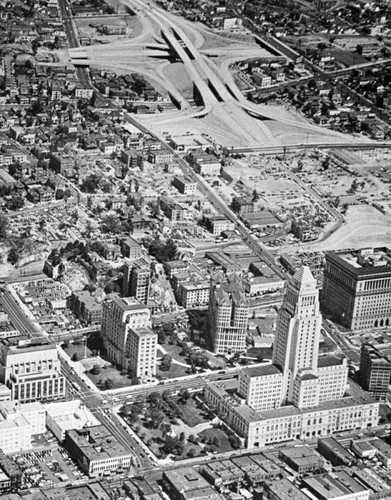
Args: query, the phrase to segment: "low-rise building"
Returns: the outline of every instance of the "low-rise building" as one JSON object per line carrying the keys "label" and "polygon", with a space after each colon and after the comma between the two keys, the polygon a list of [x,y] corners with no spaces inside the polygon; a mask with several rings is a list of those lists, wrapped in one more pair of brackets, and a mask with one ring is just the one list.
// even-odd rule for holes
{"label": "low-rise building", "polygon": [[318,441],[317,449],[321,455],[325,457],[333,466],[338,466],[343,465],[348,466],[352,465],[356,461],[354,456],[335,439],[332,437],[326,437]]}
{"label": "low-rise building", "polygon": [[263,499],[268,500],[308,500],[308,496],[290,480],[286,478],[271,482],[266,482],[264,485]]}
{"label": "low-rise building", "polygon": [[196,191],[197,185],[197,183],[187,177],[175,177],[173,181],[173,185],[177,188],[180,193],[186,195],[194,195]]}
{"label": "low-rise building", "polygon": [[380,438],[376,438],[372,440],[371,439],[371,443],[376,449],[376,455],[382,463],[384,467],[389,468],[391,467],[391,446],[386,443],[381,439]]}
{"label": "low-rise building", "polygon": [[280,277],[276,274],[273,273],[272,275],[268,276],[263,275],[259,276],[248,276],[244,281],[245,289],[248,294],[252,296],[262,295],[266,293],[272,293],[283,289],[284,287],[285,281]]}
{"label": "low-rise building", "polygon": [[235,223],[230,221],[230,220],[223,216],[209,216],[204,219],[207,229],[215,236],[220,236],[223,231],[231,230],[235,230]]}
{"label": "low-rise building", "polygon": [[179,302],[184,308],[201,307],[207,307],[209,303],[210,289],[210,282],[207,280],[203,280],[201,281],[193,281],[179,282],[177,290],[177,297]]}
{"label": "low-rise building", "polygon": [[170,500],[190,500],[194,499],[201,500],[205,499],[212,500],[220,500],[223,498],[212,489],[207,481],[192,467],[185,467],[173,470],[165,470],[163,473],[163,488],[169,496]]}
{"label": "low-rise building", "polygon": [[64,444],[70,455],[84,472],[90,477],[102,477],[106,471],[114,472],[120,470],[128,470],[133,463],[133,454],[127,450],[122,445],[105,426],[101,425],[83,429],[66,431]]}
{"label": "low-rise building", "polygon": [[279,457],[287,463],[287,465],[300,474],[317,471],[323,467],[324,463],[322,459],[314,450],[308,446],[297,446],[295,447],[287,447],[279,451]]}
{"label": "low-rise building", "polygon": [[76,291],[72,293],[70,300],[70,305],[72,310],[76,317],[84,323],[88,325],[100,325],[102,318],[102,312],[103,306],[93,297],[89,291],[84,290],[82,291]]}
{"label": "low-rise building", "polygon": [[346,472],[344,471],[335,471],[331,473],[320,474],[304,478],[303,481],[304,486],[319,500],[369,500],[369,489],[366,488]]}
{"label": "low-rise building", "polygon": [[386,354],[390,346],[389,344],[366,344],[364,343],[361,348],[360,367],[360,379],[362,387],[372,395],[377,400],[382,401],[386,401],[388,393],[391,377],[391,363],[388,355]]}
{"label": "low-rise building", "polygon": [[22,484],[22,472],[13,458],[8,456],[0,449],[0,495],[4,494],[11,491],[16,492],[21,488]]}
{"label": "low-rise building", "polygon": [[377,448],[372,444],[370,439],[355,440],[355,438],[352,442],[352,449],[353,451],[359,458],[370,459],[376,456],[377,450]]}
{"label": "low-rise building", "polygon": [[119,242],[120,244],[121,252],[123,256],[124,257],[132,259],[136,259],[140,258],[143,254],[143,250],[141,245],[133,238],[129,236],[125,238],[121,238]]}
{"label": "low-rise building", "polygon": [[245,213],[242,217],[243,222],[251,229],[261,229],[281,227],[283,222],[274,214],[268,210],[263,210],[255,212],[249,212]]}
{"label": "low-rise building", "polygon": [[162,149],[158,150],[153,150],[149,151],[148,156],[148,161],[153,164],[159,165],[163,165],[163,164],[172,162],[174,157],[174,155],[172,151],[168,149]]}
{"label": "low-rise building", "polygon": [[29,450],[32,446],[31,441],[32,436],[38,434],[42,434],[46,431],[45,424],[45,412],[42,405],[39,403],[21,404],[17,401],[5,401],[0,404],[0,448],[5,454]]}
{"label": "low-rise building", "polygon": [[86,427],[98,426],[100,423],[87,407],[84,404],[81,400],[74,400],[70,401],[50,403],[43,406],[46,412],[46,426],[60,442],[65,439],[66,432],[70,430],[82,429]]}

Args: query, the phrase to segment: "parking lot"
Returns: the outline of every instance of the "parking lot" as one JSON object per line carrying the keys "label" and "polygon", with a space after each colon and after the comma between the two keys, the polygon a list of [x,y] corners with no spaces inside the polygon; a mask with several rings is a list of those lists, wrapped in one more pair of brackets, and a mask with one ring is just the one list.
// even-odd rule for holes
{"label": "parking lot", "polygon": [[50,450],[37,451],[15,456],[16,461],[24,473],[25,483],[28,488],[35,487],[50,487],[59,483],[64,483],[73,482],[86,476],[82,473],[70,458],[66,450],[62,447],[58,447]]}

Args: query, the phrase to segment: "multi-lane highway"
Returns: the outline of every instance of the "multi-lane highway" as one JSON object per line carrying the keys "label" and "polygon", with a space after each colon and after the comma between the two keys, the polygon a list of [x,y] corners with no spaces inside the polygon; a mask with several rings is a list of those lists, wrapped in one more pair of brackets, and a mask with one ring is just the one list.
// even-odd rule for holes
{"label": "multi-lane highway", "polygon": [[[58,0],[58,3],[65,32],[68,40],[69,48],[76,48],[80,46],[77,34],[77,29],[75,25],[71,9],[70,3],[66,0]],[[80,82],[87,87],[91,87],[89,72],[88,68],[75,66],[77,76]]]}

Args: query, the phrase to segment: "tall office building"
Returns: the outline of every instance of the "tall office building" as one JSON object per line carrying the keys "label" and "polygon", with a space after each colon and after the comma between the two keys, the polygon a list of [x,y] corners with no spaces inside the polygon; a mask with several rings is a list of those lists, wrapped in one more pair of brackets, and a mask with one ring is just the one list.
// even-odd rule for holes
{"label": "tall office building", "polygon": [[244,290],[243,282],[235,275],[228,277],[228,282],[222,282],[221,277],[218,275],[211,278],[211,285],[208,314],[208,320],[213,346],[214,353],[219,354],[230,354],[245,351],[246,347],[246,338],[248,326],[249,305]]}
{"label": "tall office building", "polygon": [[148,300],[151,280],[151,268],[149,262],[144,259],[140,259],[135,262],[128,260],[125,261],[124,271],[123,294],[126,297],[134,297],[138,300],[146,305],[148,304]]}
{"label": "tall office building", "polygon": [[[140,369],[143,373],[143,378],[147,377],[151,378],[154,374],[150,367],[156,363],[156,334],[150,330],[150,312],[146,305],[131,296],[127,298],[118,298],[105,302],[103,308],[102,326],[101,333],[105,347],[111,360],[124,369],[130,369],[136,372]],[[139,367],[137,363],[141,363]]]}
{"label": "tall office building", "polygon": [[129,357],[129,363],[128,367],[137,378],[142,382],[147,382],[153,380],[156,374],[156,361],[157,339],[157,333],[152,331],[149,327],[145,327],[134,330],[130,328],[128,353]]}
{"label": "tall office building", "polygon": [[23,403],[28,403],[38,401],[46,401],[58,399],[65,396],[65,379],[61,373],[60,361],[58,357],[58,352],[56,346],[52,344],[45,338],[26,339],[25,337],[15,337],[7,339],[0,340],[0,382],[3,382],[11,391],[11,399],[16,399]]}
{"label": "tall office building", "polygon": [[356,251],[347,251],[331,252],[326,255],[322,296],[322,308],[332,313],[335,319],[344,326],[354,330],[379,328],[391,325],[391,251],[387,248],[369,248]]}
{"label": "tall office building", "polygon": [[211,382],[207,383],[205,391],[205,400],[218,408],[237,433],[245,438],[248,447],[264,446],[268,444],[295,439],[304,439],[326,435],[343,430],[353,429],[376,425],[378,421],[379,403],[366,393],[352,383],[347,384],[348,367],[346,358],[325,355],[318,357],[318,348],[322,318],[319,309],[319,300],[316,281],[308,267],[304,267],[297,271],[287,286],[286,293],[282,307],[279,313],[272,365],[255,366],[242,369],[237,381]]}
{"label": "tall office building", "polygon": [[[292,401],[295,379],[300,370],[305,369],[307,377],[311,372],[315,376],[317,369],[320,334],[322,319],[319,308],[317,283],[308,267],[301,267],[287,286],[285,298],[279,314],[273,353],[273,363],[283,371],[284,383],[282,396],[283,400]],[[305,373],[301,371],[300,375]]]}
{"label": "tall office building", "polygon": [[371,394],[371,396],[380,401],[386,401],[390,383],[391,371],[391,348],[390,344],[379,344],[375,345],[367,344],[363,344],[361,349],[360,368],[360,377],[362,387]]}

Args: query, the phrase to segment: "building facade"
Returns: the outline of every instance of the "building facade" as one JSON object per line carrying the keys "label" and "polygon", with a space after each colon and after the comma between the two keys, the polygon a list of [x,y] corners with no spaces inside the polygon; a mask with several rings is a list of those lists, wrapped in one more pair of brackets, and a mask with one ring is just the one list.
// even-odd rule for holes
{"label": "building facade", "polygon": [[124,369],[134,369],[134,360],[140,355],[132,351],[135,348],[134,337],[136,331],[149,328],[151,324],[149,308],[133,297],[126,298],[116,298],[110,301],[105,302],[103,308],[102,326],[101,333],[103,341],[109,357],[113,362]]}
{"label": "building facade", "polygon": [[210,285],[209,281],[205,280],[199,281],[187,281],[178,283],[177,292],[177,297],[179,302],[184,308],[201,307],[207,307],[209,303],[210,291]]}
{"label": "building facade", "polygon": [[361,349],[360,366],[360,379],[362,387],[372,395],[377,400],[386,402],[391,378],[391,363],[385,352],[386,345],[382,344],[375,345],[367,344],[363,344]]}
{"label": "building facade", "polygon": [[296,272],[292,280],[287,286],[285,298],[282,307],[279,312],[273,355],[273,363],[281,369],[284,375],[283,400],[292,401],[295,377],[300,369],[305,368],[315,373],[317,368],[318,353],[322,318],[319,308],[318,292],[316,279],[312,275],[308,267],[303,267]]}
{"label": "building facade", "polygon": [[114,472],[118,470],[128,469],[133,463],[133,454],[123,447],[106,427],[100,425],[86,429],[72,430],[66,432],[65,437],[64,444],[72,457],[89,477],[102,477],[106,471],[110,471]]}
{"label": "building facade", "polygon": [[249,305],[244,292],[243,283],[234,275],[226,282],[221,282],[219,277],[211,278],[211,284],[208,313],[208,320],[214,353],[219,354],[232,354],[238,352],[243,352],[246,348],[246,338],[248,326]]}
{"label": "building facade", "polygon": [[283,384],[283,374],[275,365],[266,365],[264,366],[256,366],[244,368],[239,372],[239,384],[238,393],[245,398],[247,405],[258,411],[266,410],[280,407],[281,403],[281,395]]}
{"label": "building facade", "polygon": [[149,293],[151,281],[151,268],[149,263],[144,259],[140,259],[135,262],[128,261],[130,260],[125,261],[124,272],[123,293],[125,297],[134,297],[142,303],[146,305],[148,304]]}
{"label": "building facade", "polygon": [[156,374],[156,363],[157,341],[157,333],[146,327],[134,329],[130,329],[126,349],[129,359],[127,368],[131,371],[134,376],[138,378],[142,382],[147,382],[153,380]]}
{"label": "building facade", "polygon": [[324,280],[322,294],[322,307],[333,313],[335,319],[344,326],[353,330],[357,330],[386,327],[390,325],[391,319],[391,251],[387,248],[369,248],[356,251],[344,251],[327,253],[324,274]]}
{"label": "building facade", "polygon": [[4,383],[11,391],[11,398],[16,399],[23,403],[38,401],[46,401],[63,398],[65,395],[65,379],[60,370],[60,362],[56,346],[52,344],[45,338],[37,338],[29,340],[23,340],[19,337],[14,337],[10,339],[3,339],[0,343],[0,381]]}
{"label": "building facade", "polygon": [[[268,444],[297,439],[305,439],[328,435],[341,430],[360,429],[378,424],[379,403],[354,384],[347,385],[348,368],[346,359],[333,356],[318,356],[318,348],[322,318],[319,309],[318,292],[315,279],[308,268],[304,267],[297,271],[288,285],[282,307],[279,314],[273,357],[274,364],[248,368],[241,371],[238,381],[208,383],[204,393],[206,401],[217,408],[232,428],[244,438],[248,447],[261,446]],[[227,302],[223,295],[223,306]]]}

